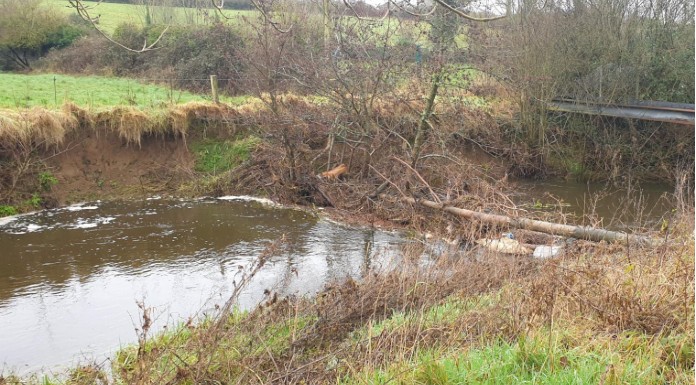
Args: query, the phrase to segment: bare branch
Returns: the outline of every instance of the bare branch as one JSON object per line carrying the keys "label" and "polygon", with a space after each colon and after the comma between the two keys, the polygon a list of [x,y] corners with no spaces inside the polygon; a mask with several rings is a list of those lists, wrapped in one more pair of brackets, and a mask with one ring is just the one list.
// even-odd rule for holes
{"label": "bare branch", "polygon": [[435,192],[433,191],[431,187],[420,174],[417,170],[414,169],[411,165],[395,156],[392,156],[391,159],[395,160],[404,165],[415,174],[418,179],[424,184],[429,191],[431,195],[436,202],[440,204],[442,204],[441,200],[439,198]]}
{"label": "bare branch", "polygon": [[[251,0],[252,5],[262,14],[264,21],[273,27],[277,32],[282,33],[287,33],[291,31],[294,25],[292,25],[286,29],[283,29],[280,27],[278,22],[275,22],[262,5],[256,0]],[[224,8],[224,0],[219,0],[219,5],[217,0],[211,0],[212,5],[221,16],[226,20],[230,20],[231,18],[224,14],[223,10]]]}
{"label": "bare branch", "polygon": [[507,14],[501,16],[497,16],[488,18],[480,18],[472,16],[453,7],[448,4],[443,0],[435,0],[435,2],[450,11],[461,17],[471,21],[480,22],[487,22],[496,20],[504,18],[508,16]]}
{"label": "bare branch", "polygon": [[410,11],[406,8],[398,3],[398,2],[394,0],[391,0],[388,2],[394,5],[402,11],[405,12],[410,15],[416,17],[426,17],[432,15],[437,8],[436,6],[433,6],[430,10],[425,13],[417,13]]}
{"label": "bare branch", "polygon": [[[90,16],[89,9],[92,8],[85,5],[82,0],[68,0],[70,4],[70,7],[74,8],[82,19],[90,23],[93,28],[110,42],[128,51],[136,53],[140,53],[157,49],[156,46],[169,29],[170,25],[167,25],[154,42],[148,45],[147,38],[145,40],[142,48],[138,49],[130,48],[119,42],[101,29],[97,25],[99,18],[94,18]],[[97,4],[97,5],[101,4],[101,0]]]}
{"label": "bare branch", "polygon": [[343,0],[344,5],[346,5],[352,12],[356,18],[362,21],[367,21],[380,22],[386,19],[390,14],[390,10],[389,5],[391,1],[387,3],[387,8],[384,15],[377,19],[363,17],[359,16],[357,11],[355,9],[350,3],[349,0]]}

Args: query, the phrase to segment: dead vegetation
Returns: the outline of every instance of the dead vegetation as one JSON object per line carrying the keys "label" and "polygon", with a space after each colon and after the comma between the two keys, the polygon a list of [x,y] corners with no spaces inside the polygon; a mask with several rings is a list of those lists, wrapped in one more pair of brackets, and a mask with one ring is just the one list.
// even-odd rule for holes
{"label": "dead vegetation", "polygon": [[25,145],[30,142],[36,143],[45,147],[60,145],[68,133],[77,128],[78,119],[68,111],[52,111],[39,108],[35,108],[27,110],[6,110],[0,111],[0,141],[3,147],[10,147],[20,145]]}
{"label": "dead vegetation", "polygon": [[[91,365],[75,370],[68,379],[69,384],[152,384],[221,383],[288,384],[363,383],[371,379],[378,383],[413,383],[429,366],[503,343],[516,344],[526,340],[530,344],[527,353],[543,361],[525,369],[541,371],[582,370],[572,354],[599,362],[592,378],[598,379],[605,370],[616,370],[617,383],[634,379],[630,366],[645,367],[641,383],[660,383],[670,378],[673,383],[686,383],[693,376],[694,300],[694,245],[689,233],[681,233],[668,240],[659,251],[577,241],[561,259],[540,260],[476,251],[455,251],[428,258],[421,243],[407,245],[395,271],[368,271],[361,281],[335,282],[313,299],[277,297],[272,291],[266,292],[266,302],[249,313],[234,311],[233,301],[215,318],[183,324],[177,330],[153,337],[144,333],[137,346],[125,348],[113,361],[114,378],[105,377]],[[242,284],[264,265],[260,262],[237,281]],[[258,260],[262,262],[283,246],[277,242]],[[419,366],[424,354],[435,355],[425,367]],[[374,373],[388,373],[387,380]],[[605,355],[611,364],[603,364]]]}

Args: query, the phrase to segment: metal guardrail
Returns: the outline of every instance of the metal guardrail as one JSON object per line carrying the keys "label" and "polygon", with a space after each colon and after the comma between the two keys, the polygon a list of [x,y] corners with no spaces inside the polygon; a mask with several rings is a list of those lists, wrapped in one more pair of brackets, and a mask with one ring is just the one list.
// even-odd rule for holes
{"label": "metal guardrail", "polygon": [[695,126],[694,109],[694,104],[677,103],[653,101],[639,101],[620,104],[612,104],[596,102],[587,102],[568,99],[556,99],[547,103],[547,108],[554,111],[577,113],[614,117],[655,121]]}

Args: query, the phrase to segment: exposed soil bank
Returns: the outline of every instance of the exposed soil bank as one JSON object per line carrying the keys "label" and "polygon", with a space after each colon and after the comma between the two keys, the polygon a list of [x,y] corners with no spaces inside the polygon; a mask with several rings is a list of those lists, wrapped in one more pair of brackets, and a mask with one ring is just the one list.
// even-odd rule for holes
{"label": "exposed soil bank", "polygon": [[[527,148],[506,138],[506,125],[497,123],[501,117],[475,109],[447,111],[441,115],[439,130],[430,132],[417,162],[410,158],[417,122],[403,111],[380,108],[372,120],[381,123],[367,131],[355,131],[335,123],[342,117],[334,110],[305,98],[287,95],[276,112],[257,100],[241,107],[195,103],[148,111],[124,107],[92,112],[68,103],[60,112],[43,110],[3,111],[0,115],[0,202],[23,211],[87,200],[144,197],[159,194],[193,196],[235,194],[266,196],[282,203],[331,208],[345,220],[406,226],[419,230],[445,229],[452,219],[435,220],[397,199],[383,199],[385,193],[396,198],[406,196],[448,201],[475,210],[487,210],[512,216],[529,215],[507,197],[516,187],[508,183],[507,175],[525,174],[534,166]],[[678,176],[677,201],[684,207],[689,207],[690,180],[694,175],[675,166],[674,176]],[[318,174],[344,163],[349,171],[339,179],[321,178]],[[545,212],[540,219],[554,219],[554,212]],[[258,138],[243,142],[242,138]]]}
{"label": "exposed soil bank", "polygon": [[155,193],[174,192],[183,175],[192,170],[194,162],[192,154],[182,140],[164,139],[160,138],[144,140],[140,146],[124,143],[113,133],[86,133],[85,136],[65,145],[58,153],[45,161],[47,169],[51,170],[59,182],[51,188],[51,194],[59,205],[84,200],[107,198],[146,196]]}

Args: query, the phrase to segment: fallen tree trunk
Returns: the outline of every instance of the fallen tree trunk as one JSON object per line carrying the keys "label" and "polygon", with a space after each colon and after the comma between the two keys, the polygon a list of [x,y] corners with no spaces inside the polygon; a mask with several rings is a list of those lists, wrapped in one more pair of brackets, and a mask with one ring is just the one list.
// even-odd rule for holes
{"label": "fallen tree trunk", "polygon": [[426,207],[442,210],[459,216],[468,219],[514,228],[530,230],[544,233],[594,241],[623,242],[629,244],[641,244],[656,245],[659,241],[651,238],[614,231],[591,227],[567,225],[524,218],[513,218],[508,216],[483,213],[456,207],[423,199],[416,199],[404,196],[403,200],[413,204],[419,204]]}

